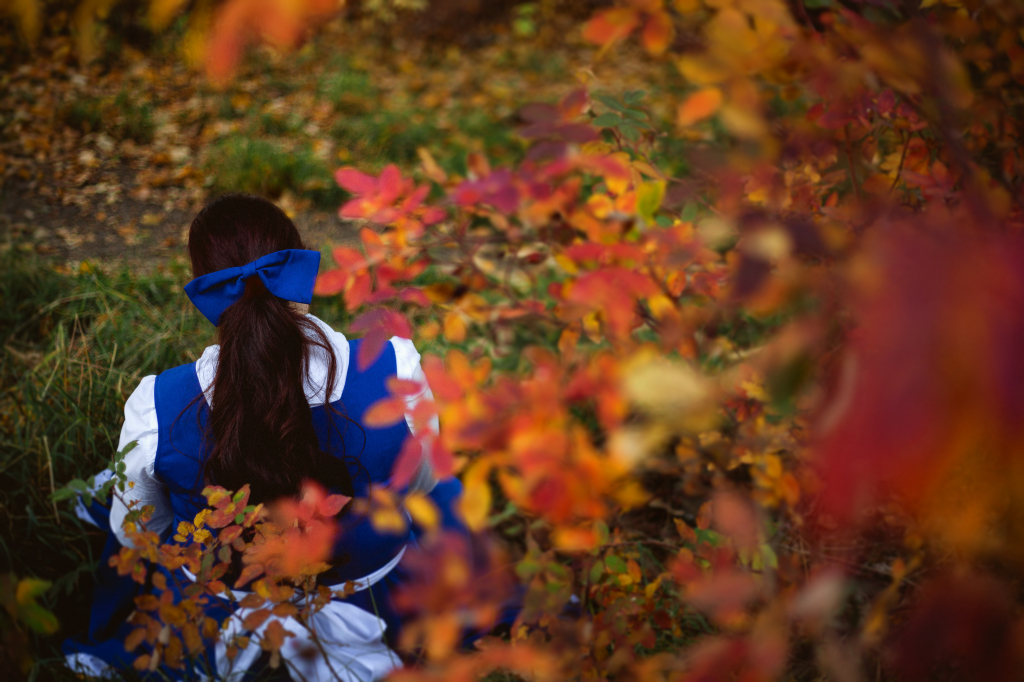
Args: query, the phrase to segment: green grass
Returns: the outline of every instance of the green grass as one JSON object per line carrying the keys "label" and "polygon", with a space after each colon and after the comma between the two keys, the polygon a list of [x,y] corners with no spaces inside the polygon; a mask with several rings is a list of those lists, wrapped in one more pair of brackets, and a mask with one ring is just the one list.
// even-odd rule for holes
{"label": "green grass", "polygon": [[152,105],[146,102],[136,102],[125,90],[112,100],[89,96],[67,102],[61,111],[61,118],[66,125],[83,133],[106,132],[119,141],[129,139],[140,144],[147,144],[153,141],[155,133],[155,125]]}
{"label": "green grass", "polygon": [[332,173],[326,161],[318,157],[309,145],[299,145],[295,148],[275,140],[241,134],[235,134],[218,141],[211,151],[207,168],[213,175],[211,189],[213,194],[235,191],[247,192],[272,198],[280,197],[285,190],[290,190],[324,208],[335,208],[343,201],[344,193],[333,181]]}
{"label": "green grass", "polygon": [[110,277],[94,273],[62,275],[15,248],[0,256],[0,571],[50,580],[54,584],[42,602],[57,613],[63,631],[49,638],[38,637],[32,648],[41,659],[56,655],[60,639],[83,625],[88,612],[87,589],[104,537],[77,519],[66,502],[55,507],[49,495],[73,477],[85,478],[105,467],[117,444],[125,400],[142,377],[194,359],[211,338],[211,329],[181,294],[181,276]]}

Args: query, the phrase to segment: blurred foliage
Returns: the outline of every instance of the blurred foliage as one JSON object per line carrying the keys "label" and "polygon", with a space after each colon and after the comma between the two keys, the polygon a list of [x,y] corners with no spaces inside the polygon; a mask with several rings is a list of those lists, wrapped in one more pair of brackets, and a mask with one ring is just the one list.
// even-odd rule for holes
{"label": "blurred foliage", "polygon": [[[474,528],[499,539],[526,608],[512,631],[468,654],[457,647],[459,619],[497,611],[452,554],[429,557],[436,569],[408,606],[417,615],[403,646],[422,663],[397,678],[467,680],[507,668],[536,679],[1016,679],[1024,656],[1019,583],[1024,512],[1021,415],[1024,272],[1021,145],[1024,15],[1013,1],[785,3],[774,0],[635,0],[596,8],[581,29],[557,33],[577,54],[531,49],[523,41],[552,39],[552,3],[521,4],[507,15],[505,32],[476,51],[374,47],[326,65],[313,41],[282,57],[324,7],[308,2],[276,33],[277,5],[234,0],[216,9],[229,19],[208,36],[189,13],[175,38],[225,89],[193,85],[190,73],[144,62],[126,77],[174,83],[152,107],[154,149],[139,149],[143,102],[118,104],[116,78],[95,99],[68,97],[62,115],[70,128],[122,140],[121,153],[159,161],[151,178],[196,192],[241,188],[331,205],[360,229],[358,242],[339,246],[317,287],[372,347],[395,333],[415,335],[445,431],[431,448],[438,471],[455,470],[467,486],[461,512]],[[98,273],[66,279],[19,262],[3,285],[34,303],[4,303],[8,337],[5,374],[4,510],[11,531],[32,530],[18,541],[19,576],[40,570],[42,547],[76,546],[69,527],[47,521],[49,473],[67,481],[76,451],[97,467],[108,454],[125,386],[142,368],[175,365],[198,340],[181,298],[166,293],[158,315],[146,293],[120,298]],[[5,174],[44,186],[36,159],[56,137],[22,114],[9,117],[20,135]],[[45,118],[46,91],[35,68],[15,78],[11,95]],[[356,16],[323,28],[322,36],[364,35],[366,23]],[[398,393],[376,407],[381,422],[402,418]],[[81,296],[48,308],[71,282],[88,282]],[[122,305],[130,330],[103,315],[100,304]],[[195,131],[183,152],[166,125]],[[65,552],[53,571],[87,571]],[[241,56],[246,35],[273,45]],[[440,3],[416,16],[440,18],[456,4]],[[65,308],[91,321],[86,336]],[[138,339],[168,338],[160,353]]]}

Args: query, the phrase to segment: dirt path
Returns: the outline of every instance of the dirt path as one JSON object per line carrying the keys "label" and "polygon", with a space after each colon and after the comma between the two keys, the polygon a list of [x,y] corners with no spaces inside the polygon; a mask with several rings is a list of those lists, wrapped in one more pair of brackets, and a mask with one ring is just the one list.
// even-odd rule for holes
{"label": "dirt path", "polygon": [[[188,225],[199,206],[186,209],[128,197],[94,212],[76,205],[63,205],[39,196],[26,188],[11,188],[0,194],[0,249],[15,243],[52,261],[59,270],[76,271],[84,260],[110,274],[127,268],[138,275],[165,268],[173,259],[183,257]],[[331,244],[347,243],[357,239],[357,230],[334,214],[323,211],[308,210],[295,213],[292,217],[309,248],[319,249]]]}

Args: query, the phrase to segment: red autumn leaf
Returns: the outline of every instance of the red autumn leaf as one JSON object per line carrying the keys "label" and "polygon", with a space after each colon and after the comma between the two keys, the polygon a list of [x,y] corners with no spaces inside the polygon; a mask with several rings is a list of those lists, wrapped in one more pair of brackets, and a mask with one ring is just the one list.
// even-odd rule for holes
{"label": "red autumn leaf", "polygon": [[332,253],[334,260],[341,269],[347,271],[356,271],[365,268],[367,265],[365,257],[356,248],[341,246],[334,249]]}
{"label": "red autumn leaf", "polygon": [[219,486],[208,486],[202,490],[202,495],[206,498],[209,505],[215,508],[222,508],[231,502],[231,496],[227,490]]}
{"label": "red autumn leaf", "polygon": [[371,277],[369,273],[364,272],[351,279],[350,285],[344,293],[346,308],[351,311],[355,311],[368,302],[371,296],[372,282]]}
{"label": "red autumn leaf", "polygon": [[638,12],[631,8],[613,8],[598,13],[588,21],[583,30],[583,38],[589,42],[605,47],[626,37],[634,30],[639,22]]}
{"label": "red autumn leaf", "polygon": [[378,185],[377,179],[354,168],[350,167],[344,167],[339,169],[335,173],[335,179],[339,186],[340,186],[356,196],[376,192]]}
{"label": "red autumn leaf", "polygon": [[573,283],[566,300],[579,305],[584,311],[600,311],[608,323],[610,333],[620,337],[629,334],[636,320],[635,304],[638,297],[651,296],[657,292],[657,287],[648,277],[622,267],[615,266],[584,274]]}
{"label": "red autumn leaf", "polygon": [[382,172],[379,179],[379,198],[382,203],[389,204],[394,202],[401,196],[403,189],[403,183],[400,171],[397,166],[393,164],[389,164]]}
{"label": "red autumn leaf", "polygon": [[[884,490],[895,488],[908,505],[946,506],[947,485],[973,467],[978,450],[1011,453],[1022,434],[1024,362],[1019,351],[1024,340],[1024,326],[1018,313],[1024,306],[1024,243],[1014,238],[985,239],[961,234],[929,215],[926,230],[894,232],[878,240],[872,254],[879,278],[855,309],[858,328],[851,342],[849,365],[831,423],[818,444],[823,506],[835,517],[848,520],[869,508]],[[975,466],[973,474],[987,484],[978,484],[970,497],[971,503],[994,505],[1002,484],[1013,485],[1013,476],[983,478],[983,467]],[[1009,462],[999,462],[1000,469],[1011,470]],[[941,226],[950,231],[933,237]]]}
{"label": "red autumn leaf", "polygon": [[336,295],[344,290],[351,277],[351,274],[341,269],[329,270],[318,275],[314,289],[314,294],[320,296]]}
{"label": "red autumn leaf", "polygon": [[206,525],[212,528],[222,528],[232,523],[237,513],[230,506],[225,508],[216,510],[207,518]]}
{"label": "red autumn leaf", "polygon": [[357,357],[357,366],[361,371],[366,369],[373,364],[383,351],[384,346],[388,341],[388,335],[384,330],[378,327],[370,330],[362,340]]}
{"label": "red autumn leaf", "polygon": [[414,287],[406,287],[398,294],[402,301],[425,307],[429,307],[431,303],[429,298],[427,296],[421,289]]}
{"label": "red autumn leaf", "polygon": [[392,469],[389,487],[393,490],[401,490],[405,488],[422,463],[422,446],[417,438],[408,436],[405,441]]}
{"label": "red autumn leaf", "polygon": [[417,188],[407,197],[403,200],[400,208],[405,213],[411,213],[420,208],[423,202],[429,193],[430,189],[430,185],[424,185]]}
{"label": "red autumn leaf", "polygon": [[357,364],[360,370],[364,370],[376,361],[390,337],[397,336],[404,338],[411,338],[412,330],[406,318],[398,312],[390,310],[375,308],[364,313],[355,319],[350,325],[350,329],[355,332],[365,332],[357,357]]}
{"label": "red autumn leaf", "polygon": [[442,480],[451,477],[454,473],[454,458],[452,454],[442,443],[439,439],[434,439],[431,445],[430,453],[431,455],[431,462],[434,474],[437,479]]}
{"label": "red autumn leaf", "polygon": [[336,494],[327,496],[317,506],[316,510],[319,515],[325,518],[331,518],[339,514],[351,498],[344,495]]}
{"label": "red autumn leaf", "polygon": [[759,544],[759,524],[755,509],[750,503],[739,495],[731,492],[720,492],[715,495],[712,505],[712,513],[716,530],[733,540],[734,545],[739,549],[752,550]]}
{"label": "red autumn leaf", "polygon": [[225,545],[232,543],[237,538],[241,535],[243,528],[240,526],[235,525],[224,528],[218,535],[218,540]]}
{"label": "red autumn leaf", "polygon": [[368,427],[375,428],[383,428],[394,425],[404,419],[405,409],[405,401],[400,397],[390,397],[377,401],[364,412],[362,420]]}
{"label": "red autumn leaf", "polygon": [[580,88],[571,92],[560,101],[558,105],[558,113],[562,120],[567,121],[573,121],[587,111],[590,105],[590,99],[588,91],[584,88]]}

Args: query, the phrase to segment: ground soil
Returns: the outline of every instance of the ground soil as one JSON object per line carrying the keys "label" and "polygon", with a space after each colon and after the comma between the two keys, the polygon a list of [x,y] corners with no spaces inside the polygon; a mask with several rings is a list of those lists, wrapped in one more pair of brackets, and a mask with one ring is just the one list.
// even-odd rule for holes
{"label": "ground soil", "polygon": [[[165,205],[128,196],[99,210],[64,204],[38,195],[28,187],[7,187],[0,194],[0,250],[17,246],[26,251],[32,251],[51,260],[57,269],[70,271],[78,269],[84,261],[111,274],[127,268],[137,275],[165,268],[173,259],[183,258],[188,226],[199,205],[185,208]],[[311,248],[319,249],[331,244],[351,242],[357,238],[357,231],[349,222],[340,220],[335,213],[315,210],[297,211],[292,216],[306,244]]]}

